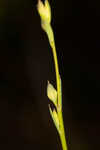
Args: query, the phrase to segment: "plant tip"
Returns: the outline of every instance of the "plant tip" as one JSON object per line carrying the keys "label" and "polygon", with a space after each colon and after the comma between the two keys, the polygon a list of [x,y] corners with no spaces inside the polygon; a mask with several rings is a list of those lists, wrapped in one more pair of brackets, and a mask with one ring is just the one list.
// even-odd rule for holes
{"label": "plant tip", "polygon": [[51,21],[51,10],[48,0],[45,0],[44,4],[41,0],[38,0],[37,9],[40,16],[42,22],[50,23]]}

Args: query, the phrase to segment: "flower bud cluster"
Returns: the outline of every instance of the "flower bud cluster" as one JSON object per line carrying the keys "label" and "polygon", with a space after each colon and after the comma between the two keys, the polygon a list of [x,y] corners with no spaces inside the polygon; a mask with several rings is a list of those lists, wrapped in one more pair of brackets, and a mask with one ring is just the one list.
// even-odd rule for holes
{"label": "flower bud cluster", "polygon": [[38,2],[37,6],[38,12],[40,16],[42,21],[48,23],[52,22],[51,21],[51,10],[48,0],[45,0],[44,5],[43,2],[40,0],[38,0]]}

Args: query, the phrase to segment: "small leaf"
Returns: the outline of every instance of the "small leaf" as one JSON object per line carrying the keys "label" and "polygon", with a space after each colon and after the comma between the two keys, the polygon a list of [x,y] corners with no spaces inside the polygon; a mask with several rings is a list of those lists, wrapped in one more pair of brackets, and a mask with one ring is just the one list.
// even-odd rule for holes
{"label": "small leaf", "polygon": [[55,106],[57,106],[57,92],[55,88],[54,88],[52,84],[48,83],[50,82],[48,80],[47,90],[47,94],[48,98],[52,101]]}
{"label": "small leaf", "polygon": [[57,127],[58,129],[59,127],[59,122],[58,115],[55,109],[53,111],[53,115],[55,123]]}
{"label": "small leaf", "polygon": [[60,131],[59,126],[59,122],[58,115],[55,109],[52,111],[50,107],[50,104],[49,107],[50,114],[56,127],[59,133]]}

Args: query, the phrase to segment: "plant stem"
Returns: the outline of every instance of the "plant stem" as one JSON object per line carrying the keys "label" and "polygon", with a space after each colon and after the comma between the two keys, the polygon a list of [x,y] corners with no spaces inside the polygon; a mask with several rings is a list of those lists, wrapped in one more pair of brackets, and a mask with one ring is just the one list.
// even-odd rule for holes
{"label": "plant stem", "polygon": [[60,80],[59,69],[57,55],[56,51],[55,42],[53,41],[54,42],[50,43],[52,50],[54,61],[55,66],[56,78],[57,89],[58,99],[58,111],[57,109],[58,113],[59,120],[60,126],[60,130],[59,134],[62,146],[63,150],[68,150],[66,142],[65,133],[63,120],[62,109],[62,97],[61,92],[62,94],[61,87],[61,80],[60,82],[61,78]]}
{"label": "plant stem", "polygon": [[60,96],[59,95],[60,93],[60,87],[59,89],[60,85],[60,81],[59,78],[60,78],[59,74],[59,70],[58,63],[56,49],[54,40],[51,44],[52,50],[54,61],[55,66],[56,80],[57,90],[58,98],[58,102],[60,102],[60,98],[59,100]]}
{"label": "plant stem", "polygon": [[[54,108],[53,112],[50,107],[50,111],[53,121],[54,119],[54,123],[58,131],[60,138],[63,150],[68,150],[66,142],[64,126],[63,120],[62,109],[62,93],[61,80],[59,72],[58,60],[57,57],[56,48],[55,44],[53,31],[50,22],[51,24],[51,10],[48,0],[45,0],[45,1],[44,5],[41,0],[38,0],[38,4],[37,7],[41,20],[41,24],[42,28],[46,33],[48,37],[50,45],[51,45],[53,56],[55,67],[56,78],[57,92],[57,104],[55,105],[56,109],[56,112]],[[54,94],[53,89],[51,90],[53,91],[49,91],[51,93],[52,92],[52,96]],[[51,99],[53,103],[54,103],[54,100]],[[55,99],[55,96],[54,97]]]}
{"label": "plant stem", "polygon": [[59,133],[62,146],[63,150],[68,150],[66,142],[65,133],[63,119],[62,112],[61,110],[60,114],[57,115],[60,115],[60,123],[61,127],[60,125],[61,131],[60,133]]}

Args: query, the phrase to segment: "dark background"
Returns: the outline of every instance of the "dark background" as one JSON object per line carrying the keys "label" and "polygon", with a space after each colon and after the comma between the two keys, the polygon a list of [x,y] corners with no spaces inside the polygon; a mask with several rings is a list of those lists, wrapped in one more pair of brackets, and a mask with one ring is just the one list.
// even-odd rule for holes
{"label": "dark background", "polygon": [[[59,138],[56,130],[54,126],[48,110],[48,100],[46,93],[47,79],[55,86],[55,76],[53,60],[51,50],[46,36],[40,26],[40,19],[37,13],[36,7],[37,1],[27,0],[0,0],[0,150],[4,150],[8,149],[13,150],[55,150],[61,149]],[[60,73],[62,78],[63,90],[63,111],[66,135],[69,150],[93,150],[100,149],[100,76],[100,12],[100,2],[91,0],[83,1],[75,0],[50,0],[52,8],[52,25],[54,30],[60,69]]]}

